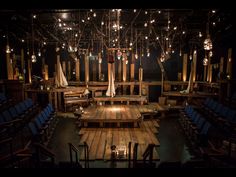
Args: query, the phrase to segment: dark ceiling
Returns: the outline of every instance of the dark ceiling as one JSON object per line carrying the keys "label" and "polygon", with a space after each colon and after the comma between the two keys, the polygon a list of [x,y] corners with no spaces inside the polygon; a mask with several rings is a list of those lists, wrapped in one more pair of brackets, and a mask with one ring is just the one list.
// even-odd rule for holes
{"label": "dark ceiling", "polygon": [[[12,47],[18,43],[24,43],[28,48],[32,48],[32,42],[36,48],[40,48],[45,44],[55,44],[60,47],[67,47],[72,44],[80,48],[98,47],[102,45],[109,47],[119,46],[126,47],[132,42],[133,47],[137,44],[138,46],[145,45],[155,45],[160,47],[164,40],[168,37],[171,42],[173,48],[177,48],[187,46],[202,47],[203,41],[206,36],[206,25],[209,21],[209,32],[213,41],[221,41],[223,36],[226,40],[232,37],[233,31],[233,26],[232,11],[223,9],[134,9],[122,9],[118,18],[118,10],[106,9],[44,9],[42,10],[0,10],[0,33],[3,38],[8,38],[9,42]],[[113,24],[118,24],[119,20],[120,30],[113,31]],[[200,32],[203,37],[198,37]],[[160,41],[157,41],[157,36]]]}

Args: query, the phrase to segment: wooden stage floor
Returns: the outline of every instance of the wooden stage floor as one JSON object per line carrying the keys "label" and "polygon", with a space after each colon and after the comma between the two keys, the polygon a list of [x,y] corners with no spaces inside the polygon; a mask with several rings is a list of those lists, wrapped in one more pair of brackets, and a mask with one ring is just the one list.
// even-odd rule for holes
{"label": "wooden stage floor", "polygon": [[94,105],[87,108],[85,110],[80,119],[82,128],[83,127],[87,127],[92,124],[99,124],[96,126],[101,127],[105,127],[113,125],[113,127],[123,127],[128,125],[134,127],[138,127],[142,119],[142,114],[150,114],[155,113],[156,109],[157,111],[157,106],[153,105],[108,105],[98,106]]}
{"label": "wooden stage floor", "polygon": [[[159,124],[158,120],[152,119],[154,120],[148,120],[142,121],[139,128],[83,128],[79,131],[79,135],[81,136],[79,144],[87,143],[89,147],[89,160],[102,160],[107,161],[111,160],[111,146],[114,145],[118,148],[121,147],[125,150],[124,156],[115,160],[127,160],[128,156],[127,154],[128,148],[128,143],[131,142],[131,154],[133,154],[133,147],[135,143],[139,143],[138,150],[138,160],[143,160],[142,156],[144,152],[148,145],[152,143],[156,145],[157,147],[160,146],[160,143],[156,136],[158,134]],[[153,157],[153,161],[160,161],[159,155],[156,148],[154,148]],[[84,152],[81,148],[80,155],[80,160],[84,160]],[[130,157],[133,159],[133,156]]]}
{"label": "wooden stage floor", "polygon": [[[157,148],[161,145],[157,137],[159,127],[160,119],[148,119],[146,120],[142,119],[142,114],[151,114],[157,109],[156,104],[152,104],[148,105],[113,105],[93,106],[86,108],[84,113],[82,117],[81,116],[81,121],[93,122],[97,121],[101,123],[108,122],[118,123],[137,122],[138,120],[138,125],[134,126],[124,126],[122,124],[115,126],[90,126],[89,124],[81,127],[79,132],[80,138],[79,144],[82,145],[85,141],[88,145],[89,149],[89,160],[103,160],[107,161],[111,160],[111,146],[114,145],[118,148],[125,150],[124,155],[116,160],[128,160],[128,145],[131,141],[131,154],[133,154],[133,148],[135,143],[138,143],[138,160],[143,160],[142,156],[144,152],[149,144],[155,144]],[[159,161],[159,155],[156,148],[154,148],[153,160]],[[80,160],[84,160],[84,151],[81,149]],[[133,159],[133,155],[131,155],[131,159]]]}

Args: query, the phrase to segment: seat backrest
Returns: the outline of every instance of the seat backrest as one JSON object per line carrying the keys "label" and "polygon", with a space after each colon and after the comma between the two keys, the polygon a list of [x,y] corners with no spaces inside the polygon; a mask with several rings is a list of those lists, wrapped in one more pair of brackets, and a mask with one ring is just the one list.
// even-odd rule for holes
{"label": "seat backrest", "polygon": [[7,111],[9,110],[5,110],[2,114],[3,115],[6,122],[10,121],[14,120],[13,119],[9,112]]}
{"label": "seat backrest", "polygon": [[8,109],[12,117],[16,118],[18,115],[14,107],[11,107]]}
{"label": "seat backrest", "polygon": [[211,124],[207,121],[206,121],[200,132],[200,134],[205,135],[207,135],[209,130],[211,126]]}
{"label": "seat backrest", "polygon": [[206,121],[205,118],[204,118],[201,116],[200,116],[197,123],[196,124],[199,130],[201,130]]}
{"label": "seat backrest", "polygon": [[37,129],[36,128],[34,123],[32,122],[31,121],[28,125],[29,128],[32,134],[33,135],[37,135],[38,133]]}
{"label": "seat backrest", "polygon": [[231,109],[230,109],[227,116],[227,120],[231,121],[232,123],[235,119],[236,115],[236,111]]}

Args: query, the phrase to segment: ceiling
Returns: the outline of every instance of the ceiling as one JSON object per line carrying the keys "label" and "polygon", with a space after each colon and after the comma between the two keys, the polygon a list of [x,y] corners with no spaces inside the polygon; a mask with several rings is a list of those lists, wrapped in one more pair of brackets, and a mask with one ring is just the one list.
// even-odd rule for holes
{"label": "ceiling", "polygon": [[[229,38],[233,33],[233,28],[232,11],[223,9],[113,9],[41,9],[31,10],[0,10],[0,33],[1,37],[7,39],[12,47],[16,47],[17,43],[22,43],[28,48],[40,48],[46,45],[54,44],[60,47],[67,48],[70,46],[75,46],[79,48],[92,48],[95,50],[100,50],[102,46],[109,48],[114,47],[118,47],[122,48],[129,47],[133,49],[152,46],[158,48],[166,45],[165,39],[169,41],[168,43],[174,50],[186,46],[197,47],[202,48],[203,41],[206,36],[206,30],[207,22],[209,22],[209,32],[213,41],[221,40],[222,37]],[[116,30],[118,25],[121,30]]]}

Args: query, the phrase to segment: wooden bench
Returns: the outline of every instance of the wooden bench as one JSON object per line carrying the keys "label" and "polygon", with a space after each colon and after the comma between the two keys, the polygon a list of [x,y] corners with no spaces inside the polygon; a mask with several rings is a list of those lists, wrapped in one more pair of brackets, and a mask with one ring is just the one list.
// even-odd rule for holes
{"label": "wooden bench", "polygon": [[112,105],[114,101],[115,102],[126,102],[128,106],[129,104],[129,102],[138,102],[142,105],[147,102],[147,98],[146,96],[132,95],[118,95],[114,97],[100,96],[94,97],[94,101],[96,101],[99,106],[99,102],[104,102],[108,101],[111,102]]}
{"label": "wooden bench", "polygon": [[81,105],[86,104],[87,106],[88,102],[88,98],[85,96],[84,96],[82,91],[67,91],[69,92],[64,92],[64,103],[65,113],[66,111],[68,106],[76,104],[77,105]]}

